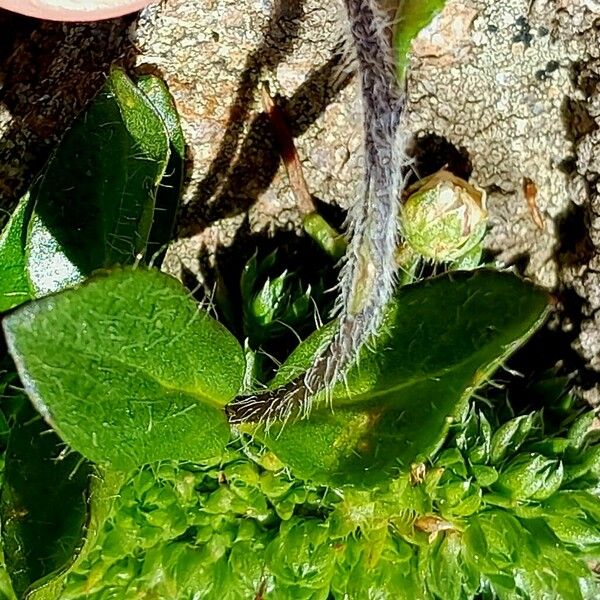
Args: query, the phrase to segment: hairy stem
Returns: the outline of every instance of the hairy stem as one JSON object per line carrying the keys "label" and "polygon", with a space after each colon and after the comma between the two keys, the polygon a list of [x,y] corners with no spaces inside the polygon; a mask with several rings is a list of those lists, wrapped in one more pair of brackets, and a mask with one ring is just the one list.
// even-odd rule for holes
{"label": "hairy stem", "polygon": [[383,311],[393,291],[396,267],[395,254],[398,226],[398,199],[407,162],[405,155],[406,138],[402,132],[404,97],[397,73],[392,41],[392,27],[386,12],[380,8],[379,0],[343,0],[348,22],[350,40],[356,60],[364,125],[364,173],[362,193],[349,213],[347,223],[349,242],[341,274],[339,304],[339,327],[332,341],[320,354],[305,375],[276,390],[239,400],[228,407],[231,422],[284,420],[295,414],[309,415],[314,394],[321,390],[329,390],[355,361],[362,347],[377,330],[381,322]]}

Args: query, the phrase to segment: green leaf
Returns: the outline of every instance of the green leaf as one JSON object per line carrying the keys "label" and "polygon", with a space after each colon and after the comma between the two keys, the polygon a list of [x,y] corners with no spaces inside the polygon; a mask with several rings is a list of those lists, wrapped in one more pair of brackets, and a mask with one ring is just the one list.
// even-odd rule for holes
{"label": "green leaf", "polygon": [[170,155],[164,176],[157,191],[153,222],[149,237],[148,246],[146,254],[146,261],[156,265],[160,263],[155,255],[160,255],[168,243],[172,239],[180,202],[183,184],[185,157],[185,140],[183,131],[174,101],[165,83],[160,79],[151,75],[140,77],[137,83],[138,88],[145,94],[161,117],[165,125],[169,136],[170,146]]}
{"label": "green leaf", "polygon": [[155,205],[156,189],[165,171],[169,154],[169,139],[163,120],[144,94],[120,70],[113,70],[103,89],[63,138],[30,192],[33,210],[29,226],[26,250],[26,265],[32,291],[36,297],[54,292],[81,281],[94,270],[119,264],[129,264],[146,251]]}
{"label": "green leaf", "polygon": [[31,205],[28,193],[22,198],[12,214],[0,237],[0,312],[4,312],[29,300],[31,296],[25,269],[25,232]]}
{"label": "green leaf", "polygon": [[[499,574],[503,571],[509,571],[534,552],[534,538],[524,529],[516,518],[507,511],[501,510],[490,510],[479,514],[471,519],[464,535],[465,550],[470,562],[476,564],[480,570],[488,575]],[[486,553],[479,553],[485,548]]]}
{"label": "green leaf", "polygon": [[148,98],[161,117],[166,127],[169,137],[170,144],[181,159],[185,158],[185,139],[179,116],[172,96],[163,80],[153,75],[146,75],[139,78],[137,82],[137,86]]}
{"label": "green leaf", "polygon": [[524,500],[530,499],[535,500],[542,500],[549,497],[559,489],[563,479],[564,470],[561,461],[547,458],[541,454],[529,453],[516,455],[500,474],[496,485],[501,490],[509,494],[513,499]]}
{"label": "green leaf", "polygon": [[70,560],[79,542],[85,520],[86,510],[85,493],[88,486],[90,468],[77,453],[64,453],[64,445],[28,403],[23,408],[18,423],[12,426],[6,457],[6,462],[0,509],[2,521],[2,542],[7,569],[11,576],[15,592],[20,596],[35,581],[57,570]]}
{"label": "green leaf", "polygon": [[592,549],[597,555],[600,551],[600,499],[596,494],[582,491],[562,491],[549,498],[543,505],[543,509],[546,515],[545,520],[556,535],[563,543],[579,548],[584,551]]}
{"label": "green leaf", "polygon": [[494,484],[497,480],[499,475],[495,468],[484,465],[474,465],[471,467],[471,471],[477,482],[481,487],[488,487]]}
{"label": "green leaf", "polygon": [[[332,392],[332,410],[319,396],[309,419],[290,422],[284,427],[276,423],[267,435],[262,429],[257,434],[273,452],[299,476],[327,483],[351,482],[366,485],[382,480],[433,453],[443,440],[452,421],[461,420],[474,390],[485,381],[497,366],[540,325],[546,314],[548,297],[546,293],[507,273],[480,270],[471,272],[457,272],[401,288],[387,313],[375,350],[363,350],[359,363]],[[275,388],[301,375],[312,362],[318,350],[332,336],[334,324],[330,324],[301,344],[280,370],[271,387]]]}
{"label": "green leaf", "polygon": [[399,6],[396,15],[396,25],[394,35],[394,46],[397,58],[397,70],[400,79],[404,79],[409,63],[409,56],[410,50],[413,40],[423,28],[425,28],[444,7],[446,0],[398,0]]}
{"label": "green leaf", "polygon": [[126,470],[141,464],[161,459],[200,460],[219,455],[229,439],[229,427],[222,407],[238,393],[243,373],[243,353],[237,341],[218,323],[198,308],[178,281],[155,270],[125,268],[99,275],[80,287],[48,297],[19,309],[3,321],[9,348],[27,392],[38,410],[66,442],[90,460]]}
{"label": "green leaf", "polygon": [[461,555],[462,547],[460,536],[453,532],[446,535],[439,545],[433,549],[428,564],[429,575],[427,582],[429,590],[437,597],[446,600],[462,600],[464,596],[463,591],[464,569]]}
{"label": "green leaf", "polygon": [[288,584],[293,584],[302,581],[303,586],[315,589],[328,589],[335,565],[335,554],[331,552],[330,545],[328,541],[328,525],[313,519],[294,517],[281,524],[278,537],[270,544],[265,553],[267,567],[281,581]]}

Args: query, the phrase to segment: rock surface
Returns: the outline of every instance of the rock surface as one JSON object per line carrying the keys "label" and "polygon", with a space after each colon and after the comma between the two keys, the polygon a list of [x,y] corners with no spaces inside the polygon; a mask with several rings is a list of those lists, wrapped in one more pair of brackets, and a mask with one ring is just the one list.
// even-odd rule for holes
{"label": "rock surface", "polygon": [[[318,0],[168,0],[141,13],[134,25],[123,19],[88,26],[41,23],[0,14],[0,177],[0,197],[6,207],[23,191],[61,130],[98,87],[110,63],[117,62],[129,68],[163,74],[181,111],[190,148],[186,204],[178,238],[168,256],[167,265],[172,272],[201,274],[204,258],[239,239],[239,232],[288,230],[298,228],[299,214],[260,102],[260,86],[267,81],[294,134],[310,191],[324,201],[346,207],[355,200],[360,182],[360,118],[355,86],[340,60],[340,15],[335,3]],[[600,66],[599,1],[590,0],[449,0],[445,10],[416,40],[409,86],[409,123],[414,135],[415,172],[424,176],[446,164],[488,191],[492,230],[487,238],[490,252],[503,264],[515,264],[527,275],[558,292],[564,307],[561,326],[568,330],[589,369],[600,371]]]}

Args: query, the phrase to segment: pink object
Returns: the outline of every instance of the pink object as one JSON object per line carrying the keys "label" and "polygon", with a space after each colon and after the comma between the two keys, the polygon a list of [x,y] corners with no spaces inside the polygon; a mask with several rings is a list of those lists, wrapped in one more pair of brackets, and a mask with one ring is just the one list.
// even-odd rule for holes
{"label": "pink object", "polygon": [[121,16],[138,10],[156,0],[0,0],[0,8],[6,9],[29,16],[44,19],[63,21],[93,21]]}

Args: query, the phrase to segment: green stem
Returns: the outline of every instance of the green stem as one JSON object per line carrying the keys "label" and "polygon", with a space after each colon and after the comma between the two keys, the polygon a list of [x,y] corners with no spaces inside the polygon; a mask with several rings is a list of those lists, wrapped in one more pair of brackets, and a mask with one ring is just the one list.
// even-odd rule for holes
{"label": "green stem", "polygon": [[305,216],[303,220],[303,227],[307,234],[332,258],[337,261],[341,259],[344,255],[347,247],[347,240],[321,216],[316,212],[312,212]]}

